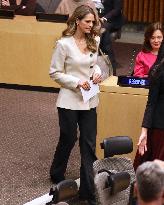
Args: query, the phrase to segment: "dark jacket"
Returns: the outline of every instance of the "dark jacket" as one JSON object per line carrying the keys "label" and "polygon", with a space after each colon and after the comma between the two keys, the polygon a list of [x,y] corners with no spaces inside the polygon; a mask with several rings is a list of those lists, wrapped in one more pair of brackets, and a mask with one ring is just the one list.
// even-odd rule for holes
{"label": "dark jacket", "polygon": [[[149,90],[148,99],[145,111],[143,120],[142,127],[149,128],[155,128],[164,129],[164,67],[163,70],[163,71],[160,72],[159,77],[155,82],[151,84]],[[164,66],[164,64],[162,65],[163,66]]]}
{"label": "dark jacket", "polygon": [[[25,15],[30,16],[35,15],[36,4],[36,0],[22,0],[21,4],[19,5],[16,4],[16,0],[9,0],[10,2],[10,6],[5,6],[1,8],[5,9],[14,10],[16,15]],[[25,5],[25,9],[24,7]]]}
{"label": "dark jacket", "polygon": [[39,5],[41,9],[42,8],[44,12],[50,14],[54,14],[56,9],[61,1],[62,0],[37,0],[37,11],[38,9]]}
{"label": "dark jacket", "polygon": [[103,15],[106,19],[107,17],[108,23],[109,21],[112,25],[112,27],[116,29],[121,28],[122,24],[123,26],[124,21],[123,12],[122,14],[123,5],[123,1],[121,0],[103,0],[102,2],[104,6],[104,15]]}

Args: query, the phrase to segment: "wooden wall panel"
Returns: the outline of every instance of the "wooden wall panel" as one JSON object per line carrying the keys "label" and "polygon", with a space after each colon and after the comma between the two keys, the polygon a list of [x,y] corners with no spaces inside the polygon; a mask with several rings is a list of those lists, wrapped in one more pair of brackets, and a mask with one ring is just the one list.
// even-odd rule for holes
{"label": "wooden wall panel", "polygon": [[124,0],[124,14],[128,21],[131,22],[138,22],[149,23],[159,21],[163,23],[164,23],[164,0]]}

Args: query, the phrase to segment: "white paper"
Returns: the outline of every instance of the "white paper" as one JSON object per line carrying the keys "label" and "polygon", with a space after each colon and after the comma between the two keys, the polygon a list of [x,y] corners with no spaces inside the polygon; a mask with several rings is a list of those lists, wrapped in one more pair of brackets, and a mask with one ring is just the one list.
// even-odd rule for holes
{"label": "white paper", "polygon": [[93,84],[93,81],[89,81],[90,86],[90,90],[84,90],[81,86],[80,90],[81,88],[81,91],[83,98],[84,103],[88,102],[89,99],[96,95],[100,92],[99,89],[99,88],[98,84]]}

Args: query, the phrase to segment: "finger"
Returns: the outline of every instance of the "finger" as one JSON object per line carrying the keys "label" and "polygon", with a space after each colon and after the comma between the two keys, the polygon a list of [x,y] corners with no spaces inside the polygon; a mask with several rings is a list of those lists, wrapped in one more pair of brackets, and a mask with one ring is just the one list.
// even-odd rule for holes
{"label": "finger", "polygon": [[90,87],[89,83],[86,82],[82,85],[83,89],[88,90],[90,89]]}
{"label": "finger", "polygon": [[101,81],[101,76],[98,77],[93,80],[93,83],[100,83]]}

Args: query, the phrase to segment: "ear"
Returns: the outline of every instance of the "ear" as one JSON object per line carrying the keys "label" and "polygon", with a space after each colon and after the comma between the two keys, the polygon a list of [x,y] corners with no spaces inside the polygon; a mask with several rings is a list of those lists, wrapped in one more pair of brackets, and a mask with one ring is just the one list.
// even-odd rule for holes
{"label": "ear", "polygon": [[79,23],[79,19],[76,19],[76,24],[78,27]]}
{"label": "ear", "polygon": [[138,189],[136,181],[134,184],[134,190],[133,194],[136,198],[138,195]]}

